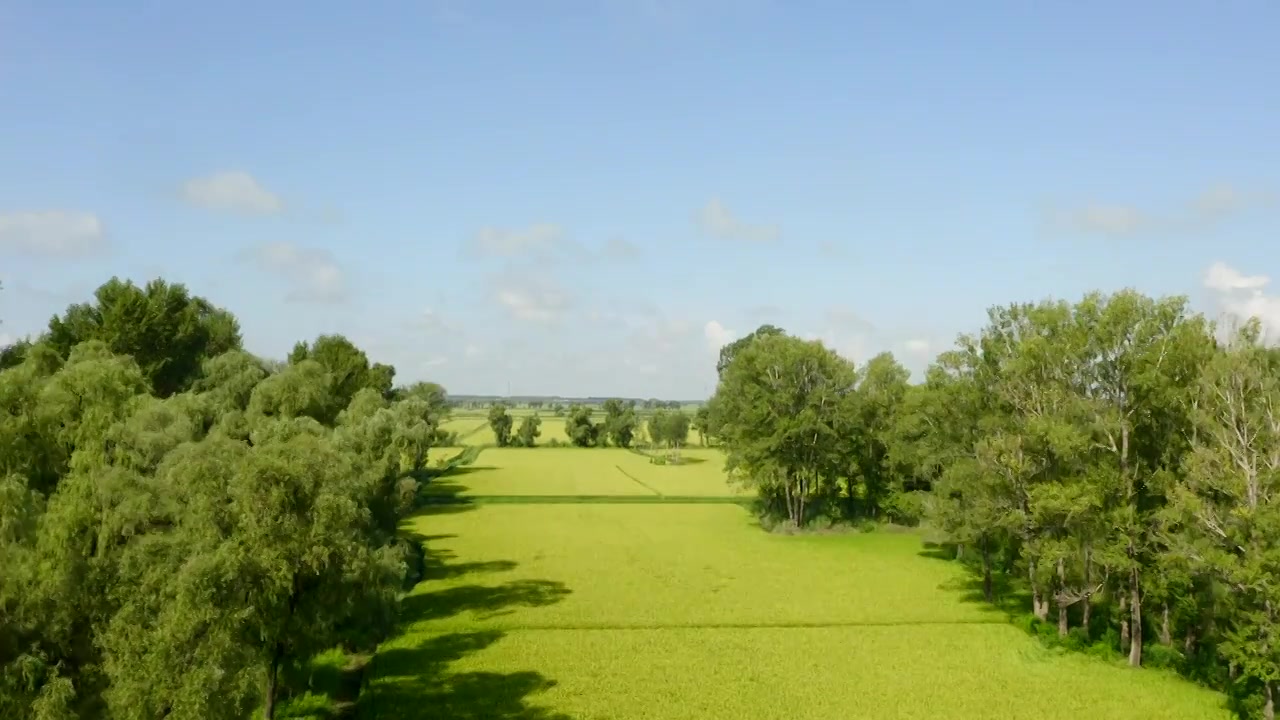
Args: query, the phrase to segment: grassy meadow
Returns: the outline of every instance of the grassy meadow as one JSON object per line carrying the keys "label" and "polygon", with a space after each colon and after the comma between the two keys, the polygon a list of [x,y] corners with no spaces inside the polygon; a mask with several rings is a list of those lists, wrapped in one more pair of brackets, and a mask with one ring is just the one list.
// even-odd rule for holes
{"label": "grassy meadow", "polygon": [[[887,718],[1163,720],[1228,718],[1221,696],[1159,671],[1127,669],[1096,658],[1048,650],[977,599],[970,580],[955,564],[927,557],[917,535],[886,533],[782,536],[761,531],[749,511],[735,503],[715,450],[689,451],[700,463],[659,467],[626,450],[485,450],[473,466],[443,480],[440,486],[473,502],[429,505],[404,525],[427,549],[426,579],[405,596],[398,633],[381,645],[368,668],[358,711],[365,720],[472,718],[535,720],[713,720],[735,718]],[[624,501],[656,492],[718,499],[709,503],[637,503]],[[593,496],[592,502],[554,503],[551,497]]]}

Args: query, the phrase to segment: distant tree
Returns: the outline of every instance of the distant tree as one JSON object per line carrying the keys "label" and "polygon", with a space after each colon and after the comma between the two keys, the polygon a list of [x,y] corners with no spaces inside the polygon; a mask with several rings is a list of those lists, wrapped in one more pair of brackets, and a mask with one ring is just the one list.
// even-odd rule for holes
{"label": "distant tree", "polygon": [[563,417],[565,414],[565,408],[563,404],[559,403],[554,403],[551,409],[554,417]]}
{"label": "distant tree", "polygon": [[505,447],[511,444],[513,419],[508,413],[505,404],[497,403],[490,408],[488,416],[488,422],[495,435],[496,442],[499,447]]}
{"label": "distant tree", "polygon": [[710,408],[704,403],[696,409],[691,425],[692,429],[698,434],[699,438],[700,444],[706,446],[708,443],[710,424]]}
{"label": "distant tree", "polygon": [[570,410],[566,425],[566,433],[569,437],[572,444],[579,447],[592,447],[598,443],[601,427],[592,423],[592,409],[584,405],[574,405]]}
{"label": "distant tree", "polygon": [[51,318],[45,342],[65,359],[77,345],[90,340],[101,340],[112,353],[133,357],[157,396],[166,397],[189,388],[199,376],[201,364],[204,360],[241,346],[239,327],[233,316],[202,298],[191,296],[185,286],[154,279],[141,289],[129,281],[113,278],[96,290],[94,302],[71,305],[62,316]]}
{"label": "distant tree", "polygon": [[605,401],[603,406],[606,416],[604,422],[604,433],[613,445],[623,448],[629,448],[633,441],[638,422],[636,414],[634,401],[624,402],[618,399],[610,399]]}
{"label": "distant tree", "polygon": [[525,416],[522,420],[517,432],[516,439],[516,444],[521,447],[532,448],[536,446],[537,439],[541,434],[540,428],[541,420],[536,414]]}

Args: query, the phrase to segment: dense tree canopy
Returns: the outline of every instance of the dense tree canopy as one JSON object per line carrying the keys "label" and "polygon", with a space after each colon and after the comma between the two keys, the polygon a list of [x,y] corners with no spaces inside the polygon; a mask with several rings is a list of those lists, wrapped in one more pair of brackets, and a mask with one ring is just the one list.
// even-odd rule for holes
{"label": "dense tree canopy", "polygon": [[0,716],[47,719],[79,717],[203,719],[274,715],[282,698],[299,689],[286,686],[280,670],[334,645],[368,642],[386,631],[406,569],[406,544],[395,535],[401,514],[410,509],[444,410],[444,390],[426,385],[391,393],[392,367],[368,363],[364,353],[340,337],[326,336],[303,348],[288,365],[266,362],[241,350],[234,318],[178,286],[155,280],[143,289],[114,279],[99,289],[94,302],[75,306],[51,322],[49,333],[11,354],[0,376],[0,608]]}
{"label": "dense tree canopy", "polygon": [[723,349],[717,392],[708,404],[709,427],[724,445],[734,477],[759,489],[763,513],[803,525],[816,518],[877,519],[917,524],[974,571],[987,600],[1025,591],[1029,618],[1070,646],[1122,653],[1135,667],[1149,659],[1229,691],[1242,714],[1273,719],[1280,660],[1278,632],[1280,517],[1271,510],[1280,468],[1280,352],[1262,345],[1256,322],[1232,332],[1227,343],[1217,341],[1214,327],[1179,298],[1151,298],[1127,289],[1113,294],[1091,293],[1078,302],[1050,301],[993,307],[985,326],[936,358],[919,385],[909,385],[906,371],[886,354],[857,367],[819,346],[765,328]]}

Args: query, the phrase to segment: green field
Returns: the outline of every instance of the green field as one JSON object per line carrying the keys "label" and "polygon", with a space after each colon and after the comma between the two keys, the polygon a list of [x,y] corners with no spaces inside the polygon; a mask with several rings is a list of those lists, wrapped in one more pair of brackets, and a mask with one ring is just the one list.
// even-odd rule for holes
{"label": "green field", "polygon": [[[1009,624],[1003,615],[971,600],[969,584],[957,565],[923,556],[918,537],[908,534],[778,536],[761,531],[747,510],[735,504],[486,504],[430,506],[405,524],[423,540],[429,556],[427,578],[403,600],[400,633],[383,643],[369,668],[361,717],[390,719],[501,718],[528,720],[709,720],[747,718],[1014,718],[1111,720],[1228,718],[1221,696],[1157,671],[1127,669],[1098,659],[1052,651]],[[629,454],[648,485],[686,483],[711,491],[715,460],[673,468],[649,465],[644,458],[621,450],[486,450],[470,471],[446,480],[474,498],[486,495],[613,494],[625,499],[645,490],[606,471]]]}

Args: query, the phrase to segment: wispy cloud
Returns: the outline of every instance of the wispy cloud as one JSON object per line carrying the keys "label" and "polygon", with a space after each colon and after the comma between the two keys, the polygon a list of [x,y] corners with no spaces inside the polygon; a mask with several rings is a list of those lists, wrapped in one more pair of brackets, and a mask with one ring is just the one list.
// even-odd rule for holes
{"label": "wispy cloud", "polygon": [[1161,232],[1190,232],[1211,228],[1214,224],[1245,213],[1276,206],[1277,194],[1265,191],[1244,189],[1230,184],[1213,185],[1177,206],[1166,210],[1150,210],[1127,204],[1103,203],[1092,203],[1073,208],[1060,208],[1049,211],[1047,218],[1050,226],[1056,230],[1076,234],[1121,238]]}
{"label": "wispy cloud", "polygon": [[551,223],[537,223],[521,229],[500,228],[491,226],[483,227],[470,238],[466,246],[472,253],[485,257],[512,259],[534,257],[545,257],[562,247],[565,241],[564,229],[559,225]]}
{"label": "wispy cloud", "polygon": [[780,236],[780,229],[775,225],[748,224],[738,219],[723,202],[717,198],[712,200],[695,214],[695,222],[703,231],[712,236],[728,240],[753,243],[762,243],[774,241]]}
{"label": "wispy cloud", "polygon": [[556,282],[544,277],[529,276],[521,273],[510,272],[498,276],[494,279],[492,293],[494,300],[514,319],[524,322],[543,325],[558,323],[572,305],[570,297]]}
{"label": "wispy cloud", "polygon": [[322,248],[309,248],[286,242],[271,242],[260,245],[248,253],[247,257],[263,270],[277,274],[288,282],[290,287],[287,298],[292,301],[329,303],[345,300],[348,296],[345,274],[330,251]]}
{"label": "wispy cloud", "polygon": [[244,171],[228,170],[190,179],[183,183],[180,194],[184,201],[192,205],[213,211],[245,215],[266,215],[277,214],[285,210],[285,203],[279,195],[263,186],[255,177]]}
{"label": "wispy cloud", "polygon": [[97,215],[87,212],[63,210],[44,210],[0,213],[0,250],[22,255],[69,259],[89,256],[101,253],[107,245],[104,225]]}

